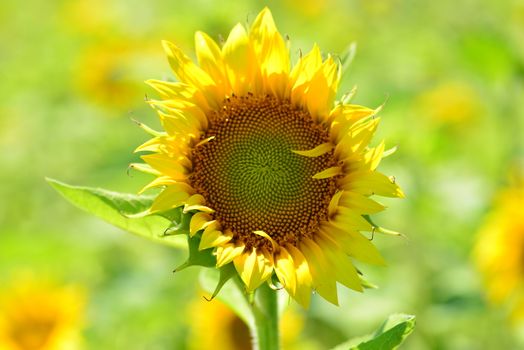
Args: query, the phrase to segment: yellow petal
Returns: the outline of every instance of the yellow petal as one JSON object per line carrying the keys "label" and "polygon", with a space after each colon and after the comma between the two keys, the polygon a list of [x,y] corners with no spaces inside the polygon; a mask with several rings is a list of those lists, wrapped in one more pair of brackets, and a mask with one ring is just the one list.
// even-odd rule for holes
{"label": "yellow petal", "polygon": [[184,206],[184,208],[183,212],[186,213],[190,211],[195,210],[202,212],[209,213],[213,213],[215,210],[207,206],[203,205],[194,204],[194,205],[187,206],[189,205]]}
{"label": "yellow petal", "polygon": [[194,193],[194,189],[186,183],[179,182],[174,184],[167,187],[157,196],[152,205],[150,211],[153,212],[164,211],[181,206],[182,206],[189,197]]}
{"label": "yellow petal", "polygon": [[333,196],[328,206],[328,217],[330,218],[337,213],[339,203],[342,196],[344,192],[342,191],[337,191]]}
{"label": "yellow petal", "polygon": [[205,205],[206,202],[204,197],[200,194],[194,194],[187,200],[184,206],[183,213],[186,213],[192,210],[196,210],[208,213],[212,213],[215,211],[214,210],[206,206]]}
{"label": "yellow petal", "polygon": [[330,112],[330,118],[333,119],[330,129],[330,134],[331,140],[335,143],[339,143],[342,137],[344,137],[348,132],[350,128],[354,127],[357,123],[374,116],[378,111],[370,108],[358,105],[338,105]]}
{"label": "yellow petal", "polygon": [[286,248],[293,260],[296,274],[296,289],[295,294],[292,294],[292,297],[300,304],[307,309],[309,306],[311,297],[312,289],[312,278],[308,263],[307,261],[299,249],[291,245],[287,245]]}
{"label": "yellow petal", "polygon": [[268,258],[262,252],[258,252],[255,248],[249,253],[244,253],[233,260],[235,267],[246,286],[247,291],[251,292],[261,285],[270,275],[267,271],[270,271]]}
{"label": "yellow petal", "polygon": [[378,166],[383,156],[385,145],[384,141],[380,141],[382,142],[376,147],[369,149],[364,155],[364,161],[366,165],[367,163],[367,169],[370,170],[375,170]]}
{"label": "yellow petal", "polygon": [[262,281],[266,281],[273,274],[274,268],[274,264],[273,255],[264,248],[262,248],[258,256],[259,262],[259,266],[261,266],[261,279]]}
{"label": "yellow petal", "polygon": [[[311,51],[303,57],[301,57],[297,63],[293,68],[290,74],[291,82],[292,86],[292,90],[299,88],[310,81],[311,79],[321,66],[322,64],[322,59],[320,51],[318,45],[314,44],[314,45]],[[302,99],[297,96],[300,94],[292,92],[292,96],[296,96],[291,101],[300,100]]]}
{"label": "yellow petal", "polygon": [[135,170],[148,174],[156,176],[161,176],[161,173],[157,170],[151,167],[150,165],[142,163],[132,163],[127,167],[130,169]]}
{"label": "yellow petal", "polygon": [[209,137],[198,142],[194,147],[195,148],[197,148],[206,144],[211,141],[215,139],[215,136],[210,136],[212,137]]}
{"label": "yellow petal", "polygon": [[230,241],[232,237],[223,233],[222,231],[215,229],[215,225],[211,224],[205,228],[202,234],[201,239],[199,246],[199,250],[202,250],[219,246],[226,243]]}
{"label": "yellow petal", "polygon": [[342,174],[342,168],[339,166],[334,166],[336,167],[331,167],[315,174],[312,178],[317,179],[323,179],[332,177],[338,175]]}
{"label": "yellow petal", "polygon": [[338,84],[340,76],[340,72],[338,64],[330,56],[312,78],[306,91],[307,95],[306,99],[308,111],[318,121],[320,121],[328,119],[329,113],[335,97],[338,88]]}
{"label": "yellow petal", "polygon": [[190,237],[194,236],[197,232],[205,228],[213,222],[213,221],[210,215],[206,213],[200,212],[199,213],[195,213],[191,218],[190,225]]}
{"label": "yellow petal", "polygon": [[242,280],[246,286],[246,290],[250,291],[254,290],[254,289],[263,282],[259,278],[260,274],[258,265],[257,254],[256,249],[252,249],[251,253],[246,252],[240,255],[233,260],[234,265]]}
{"label": "yellow petal", "polygon": [[342,189],[351,191],[368,196],[374,195],[374,194],[382,196],[403,198],[404,196],[403,192],[393,179],[390,178],[381,173],[374,171],[360,171],[351,173],[343,178],[341,181]]}
{"label": "yellow petal", "polygon": [[278,248],[278,244],[274,241],[272,237],[267,234],[266,232],[259,230],[252,232],[255,234],[265,238],[270,242],[274,250],[277,250]]}
{"label": "yellow petal", "polygon": [[200,125],[198,121],[194,119],[192,120],[187,118],[187,116],[179,112],[175,112],[173,111],[169,114],[163,113],[165,112],[158,111],[161,123],[164,129],[168,134],[173,135],[187,135],[197,139],[200,135]]}
{"label": "yellow petal", "polygon": [[211,103],[212,107],[218,108],[223,98],[217,91],[215,83],[208,74],[195,64],[175,45],[167,41],[162,41],[162,44],[167,55],[169,63],[177,78],[182,82],[195,87],[203,93],[209,103]]}
{"label": "yellow petal", "polygon": [[173,99],[168,100],[148,100],[148,103],[154,108],[163,112],[167,112],[168,115],[172,114],[176,116],[182,115],[184,119],[187,119],[188,121],[197,125],[199,129],[206,129],[208,125],[208,121],[207,117],[202,109],[192,102],[188,101]]}
{"label": "yellow petal", "polygon": [[141,156],[142,159],[153,168],[161,173],[169,176],[175,179],[182,180],[186,178],[189,171],[182,165],[178,159],[165,154],[150,154],[148,155]]}
{"label": "yellow petal", "polygon": [[156,178],[151,182],[142,188],[138,193],[141,194],[147,190],[152,188],[169,185],[175,184],[177,181],[174,179],[168,176],[160,176]]}
{"label": "yellow petal", "polygon": [[327,237],[317,236],[315,241],[324,253],[329,264],[335,272],[337,281],[341,283],[347,287],[357,291],[363,292],[360,278],[355,268],[347,256],[335,241],[325,238]]}
{"label": "yellow petal", "polygon": [[161,41],[169,61],[171,67],[177,77],[182,82],[194,86],[201,90],[203,87],[213,85],[213,82],[207,73],[205,72],[190,60],[177,46],[170,42],[166,41]]}
{"label": "yellow petal", "polygon": [[393,154],[397,151],[397,146],[395,146],[387,150],[385,150],[382,156],[382,158],[385,158]]}
{"label": "yellow petal", "polygon": [[[157,153],[173,153],[177,152],[178,154],[182,154],[187,153],[180,148],[171,147],[175,145],[169,145],[166,141],[167,137],[162,137],[163,140],[156,138],[151,139],[138,147],[133,151],[136,153],[142,152]],[[176,142],[174,137],[169,137],[171,141]]]}
{"label": "yellow petal", "polygon": [[147,141],[138,147],[134,150],[135,153],[142,152],[159,152],[161,147],[165,143],[161,140],[165,137],[156,137]]}
{"label": "yellow petal", "polygon": [[385,266],[386,264],[380,253],[370,240],[358,232],[351,230],[343,229],[335,227],[332,225],[324,225],[319,231],[319,236],[326,236],[330,239],[338,243],[341,248],[344,252],[365,263],[367,263],[381,266]]}
{"label": "yellow petal", "polygon": [[246,32],[244,28],[241,24],[237,24],[230,33],[226,42],[223,47],[222,52],[223,59],[226,67],[226,73],[234,93],[238,95],[243,95],[252,90],[252,82],[255,75],[255,57]]}
{"label": "yellow petal", "polygon": [[151,128],[145,124],[141,122],[134,119],[132,119],[140,128],[150,135],[154,137],[154,139],[158,138],[165,135],[165,132],[157,131]]}
{"label": "yellow petal", "polygon": [[361,214],[374,214],[379,212],[385,209],[385,206],[361,194],[354,192],[348,191],[344,191],[340,199],[339,204],[341,206],[350,209],[356,213]]}
{"label": "yellow petal", "polygon": [[145,82],[159,93],[162,98],[167,99],[178,99],[191,100],[198,91],[195,87],[185,83],[179,82],[171,82],[153,79],[150,79]]}
{"label": "yellow petal", "polygon": [[156,137],[147,141],[143,144],[135,149],[135,152],[141,152],[145,151],[157,153],[164,153],[168,154],[172,156],[179,155],[186,155],[190,153],[188,139],[180,135],[170,136],[166,134],[166,135],[160,137]]}
{"label": "yellow petal", "polygon": [[335,305],[338,305],[338,299],[335,275],[332,267],[328,263],[320,247],[312,240],[308,238],[304,238],[300,244],[300,249],[303,253],[307,261],[313,277],[313,285],[320,295],[327,300]]}
{"label": "yellow petal", "polygon": [[343,207],[339,207],[336,214],[330,221],[336,226],[349,229],[360,231],[371,231],[373,226],[360,215],[350,209]]}
{"label": "yellow petal", "polygon": [[244,250],[245,246],[243,245],[237,246],[233,244],[229,243],[222,246],[217,247],[216,255],[217,261],[217,267],[223,266],[229,263],[242,254]]}
{"label": "yellow petal", "polygon": [[258,61],[260,62],[262,77],[265,81],[265,87],[267,91],[271,91],[277,96],[284,97],[286,87],[288,84],[288,76],[290,63],[289,60],[289,53],[285,43],[275,26],[271,13],[268,8],[264,8],[260,13],[255,20],[250,31],[250,39],[253,44],[253,48]]}
{"label": "yellow petal", "polygon": [[335,150],[335,155],[338,159],[343,160],[350,157],[354,154],[363,151],[365,147],[367,147],[377,128],[381,118],[375,118],[365,123],[360,124],[351,128],[348,133],[341,138],[340,142],[336,145]]}
{"label": "yellow petal", "polygon": [[[350,103],[356,94],[358,86],[356,85],[354,85],[352,89],[348,92],[344,93],[340,100],[344,105],[350,104]],[[356,47],[356,46],[352,45],[355,43],[351,44],[352,49]],[[344,67],[342,67],[341,69],[343,73],[344,71]]]}
{"label": "yellow petal", "polygon": [[286,249],[281,247],[279,251],[275,257],[275,272],[279,280],[291,296],[295,295],[296,291],[296,283],[297,285],[295,265],[292,257]]}
{"label": "yellow petal", "polygon": [[292,153],[293,152],[300,155],[308,157],[318,157],[329,152],[333,149],[333,145],[331,143],[327,142],[319,145],[316,147],[310,150],[302,151],[296,150],[292,150]]}
{"label": "yellow petal", "polygon": [[259,14],[254,21],[250,31],[250,38],[253,44],[254,50],[258,58],[262,65],[262,68],[267,75],[274,73],[289,73],[289,54],[284,41],[280,35],[276,27],[270,10],[266,7]]}
{"label": "yellow petal", "polygon": [[209,74],[218,86],[222,86],[224,92],[229,89],[229,83],[226,78],[225,73],[225,68],[220,49],[216,42],[205,33],[198,30],[195,34],[195,48],[198,61],[201,68]]}

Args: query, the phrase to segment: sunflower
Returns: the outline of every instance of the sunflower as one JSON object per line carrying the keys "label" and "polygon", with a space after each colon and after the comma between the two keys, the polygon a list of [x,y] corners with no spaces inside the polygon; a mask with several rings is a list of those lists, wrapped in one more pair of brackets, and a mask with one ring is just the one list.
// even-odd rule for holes
{"label": "sunflower", "polygon": [[422,112],[437,124],[444,125],[468,125],[482,114],[482,107],[481,102],[478,96],[471,86],[463,82],[457,81],[448,81],[438,85],[420,95],[417,99],[416,106],[417,112]]}
{"label": "sunflower", "polygon": [[[188,338],[188,350],[194,350],[218,348],[222,350],[241,350],[252,349],[252,337],[249,329],[242,319],[223,303],[216,299],[212,302],[208,302],[200,298],[189,303],[188,314],[189,331]],[[310,342],[299,339],[299,335],[304,327],[304,320],[301,314],[297,313],[293,308],[286,308],[283,313],[279,323],[280,334],[282,335],[282,349],[307,349],[311,348]]]}
{"label": "sunflower", "polygon": [[373,264],[384,264],[384,260],[369,239],[361,233],[379,231],[371,222],[368,215],[384,210],[384,206],[371,199],[372,195],[399,197],[403,195],[395,180],[375,170],[385,153],[384,142],[371,149],[368,144],[378,126],[377,109],[334,101],[341,75],[341,64],[329,54],[324,60],[317,45],[291,68],[289,49],[276,28],[270,11],[266,7],[255,19],[248,32],[240,23],[234,27],[222,47],[201,31],[195,34],[197,65],[172,43],[162,42],[178,82],[151,80],[146,82],[160,94],[161,99],[148,101],[158,112],[164,132],[149,130],[155,136],[136,150],[151,152],[141,157],[146,162],[135,167],[157,177],[143,189],[163,187],[148,213],[160,213],[179,207],[191,214],[189,236],[201,235],[199,250],[213,249],[218,268],[232,263],[250,293],[274,276],[296,301],[307,308],[313,289],[332,304],[338,304],[337,282],[358,291],[362,290],[362,281],[351,259]]}
{"label": "sunflower", "polygon": [[44,350],[77,349],[79,345],[81,321],[81,316],[84,306],[84,294],[76,288],[56,286],[32,279],[26,279],[14,282],[11,287],[3,289],[0,295],[0,349],[7,350]]}
{"label": "sunflower", "polygon": [[521,211],[524,206],[524,184],[503,191],[499,196],[495,208],[488,216],[484,225],[479,232],[474,254],[477,265],[484,278],[489,300],[495,304],[505,303],[512,308],[512,316],[515,320],[524,319],[524,267],[523,263],[524,259],[524,218]]}
{"label": "sunflower", "polygon": [[207,302],[201,299],[191,302],[188,314],[188,319],[190,327],[190,332],[188,336],[188,349],[193,350],[217,348],[225,350],[230,350],[251,349],[251,338],[249,329],[242,319],[224,304],[217,300],[213,302]]}
{"label": "sunflower", "polygon": [[142,51],[138,52],[130,46],[110,40],[100,43],[90,45],[80,57],[75,71],[77,88],[84,96],[92,102],[103,107],[121,109],[129,106],[141,96],[141,92],[140,85],[135,82],[130,76],[137,73],[140,68],[138,63],[141,61],[147,61],[149,48],[145,45],[141,46]]}

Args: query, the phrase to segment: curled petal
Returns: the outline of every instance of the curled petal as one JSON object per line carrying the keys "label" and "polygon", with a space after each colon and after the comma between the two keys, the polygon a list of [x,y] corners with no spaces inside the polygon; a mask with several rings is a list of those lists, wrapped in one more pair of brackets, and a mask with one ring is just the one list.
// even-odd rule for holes
{"label": "curled petal", "polygon": [[180,182],[166,187],[156,198],[153,203],[150,209],[151,212],[160,212],[164,211],[184,205],[184,204],[191,195],[194,194],[194,189],[186,183]]}
{"label": "curled petal", "polygon": [[332,144],[328,142],[329,143],[323,143],[314,148],[310,150],[303,151],[295,150],[291,151],[293,152],[300,155],[308,157],[318,157],[325,154],[329,152],[333,149],[333,145]]}

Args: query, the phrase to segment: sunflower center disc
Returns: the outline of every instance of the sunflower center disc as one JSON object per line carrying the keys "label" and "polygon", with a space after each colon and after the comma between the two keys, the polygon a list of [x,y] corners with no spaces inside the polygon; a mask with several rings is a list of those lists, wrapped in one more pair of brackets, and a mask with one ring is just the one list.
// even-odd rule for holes
{"label": "sunflower center disc", "polygon": [[247,246],[269,246],[268,240],[253,233],[259,230],[265,232],[281,245],[288,243],[295,245],[301,237],[315,232],[320,221],[327,219],[327,207],[336,189],[334,178],[324,179],[312,179],[313,175],[335,164],[332,153],[312,158],[296,154],[291,150],[309,150],[327,141],[328,135],[326,129],[315,123],[307,112],[295,108],[287,101],[280,101],[270,96],[260,97],[248,96],[227,99],[222,110],[210,116],[211,125],[202,139],[214,137],[211,141],[193,149],[193,173],[190,179],[192,186],[206,198],[209,206],[215,210],[214,217],[221,223],[223,230],[232,230],[235,239],[243,241]]}

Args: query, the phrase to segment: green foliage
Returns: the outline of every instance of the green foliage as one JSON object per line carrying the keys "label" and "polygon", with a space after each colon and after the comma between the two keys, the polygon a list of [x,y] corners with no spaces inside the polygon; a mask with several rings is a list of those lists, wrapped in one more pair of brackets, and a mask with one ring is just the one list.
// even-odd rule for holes
{"label": "green foliage", "polygon": [[[201,238],[201,232],[191,237],[188,233],[191,214],[184,214],[180,208],[157,215],[147,215],[147,211],[151,206],[155,196],[127,194],[109,191],[102,189],[70,185],[51,179],[47,179],[50,185],[74,205],[120,228],[151,240],[176,247],[185,247],[183,234],[187,237],[188,258],[184,263],[176,268],[175,272],[191,266],[199,266],[211,268],[216,267],[216,258],[212,253],[212,249],[198,250]],[[236,271],[231,263],[219,269],[219,277],[214,286],[212,297],[216,296],[227,281],[235,275]],[[230,293],[223,297],[228,297]]]}
{"label": "green foliage", "polygon": [[[119,193],[96,188],[69,185],[59,181],[47,178],[48,183],[65,198],[77,207],[127,231],[160,243],[180,248],[186,246],[184,237],[163,233],[169,228],[172,232],[172,227],[176,227],[179,224],[172,225],[173,221],[164,216],[155,215],[145,216],[136,215],[147,210],[151,206],[154,196],[127,194]],[[177,215],[170,213],[171,218],[176,218]],[[178,214],[179,219],[182,214]]]}
{"label": "green foliage", "polygon": [[368,337],[353,339],[337,346],[332,350],[390,350],[397,349],[411,332],[412,332],[415,326],[415,316],[403,314],[396,314],[390,316],[375,333]]}

